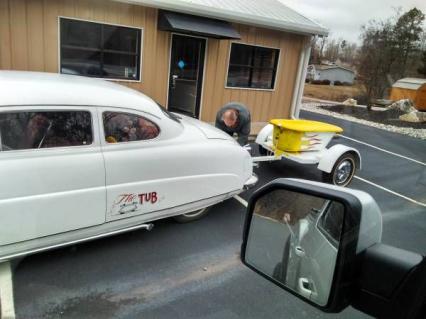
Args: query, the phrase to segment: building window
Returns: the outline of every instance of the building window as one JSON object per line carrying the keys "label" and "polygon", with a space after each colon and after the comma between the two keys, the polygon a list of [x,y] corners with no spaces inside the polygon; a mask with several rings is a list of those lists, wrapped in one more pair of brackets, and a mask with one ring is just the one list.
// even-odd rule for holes
{"label": "building window", "polygon": [[60,20],[60,69],[61,73],[103,78],[140,81],[141,39],[141,30],[134,28],[110,25],[62,18]]}
{"label": "building window", "polygon": [[279,54],[279,49],[274,49],[237,43],[232,43],[231,50],[228,72],[227,85],[229,87],[263,89],[273,89],[275,84],[275,77],[277,69]]}
{"label": "building window", "polygon": [[21,112],[14,112],[0,113],[0,129],[1,141],[0,150],[5,151],[61,147],[78,146],[90,145],[93,139],[92,128],[92,120],[90,112],[82,111],[23,111]]}
{"label": "building window", "polygon": [[160,131],[159,127],[154,123],[144,117],[134,114],[115,112],[103,112],[103,119],[105,138],[106,142],[111,144],[115,143],[147,140],[155,138],[159,135]]}

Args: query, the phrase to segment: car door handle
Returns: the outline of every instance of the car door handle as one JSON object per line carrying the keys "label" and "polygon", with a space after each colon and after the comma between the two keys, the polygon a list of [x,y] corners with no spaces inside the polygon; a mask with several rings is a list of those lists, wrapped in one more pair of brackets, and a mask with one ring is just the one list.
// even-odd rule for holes
{"label": "car door handle", "polygon": [[298,289],[300,293],[300,294],[306,298],[310,298],[312,293],[310,281],[306,278],[301,277],[298,281]]}
{"label": "car door handle", "polygon": [[300,257],[304,257],[305,256],[305,252],[303,248],[300,246],[296,246],[294,249],[296,255]]}

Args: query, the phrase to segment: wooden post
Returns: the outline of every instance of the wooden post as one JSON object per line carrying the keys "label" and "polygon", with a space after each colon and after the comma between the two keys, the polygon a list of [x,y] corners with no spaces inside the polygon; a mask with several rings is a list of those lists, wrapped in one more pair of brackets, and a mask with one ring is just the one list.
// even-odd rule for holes
{"label": "wooden post", "polygon": [[15,319],[15,313],[13,291],[13,274],[12,269],[11,262],[4,262],[0,264],[0,319]]}

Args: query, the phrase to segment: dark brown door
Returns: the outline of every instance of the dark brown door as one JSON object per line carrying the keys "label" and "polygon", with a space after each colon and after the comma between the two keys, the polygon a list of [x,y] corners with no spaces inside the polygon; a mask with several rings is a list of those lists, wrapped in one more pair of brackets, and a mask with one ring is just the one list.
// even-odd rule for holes
{"label": "dark brown door", "polygon": [[173,34],[172,37],[172,42],[170,68],[168,108],[171,111],[182,113],[199,119],[200,104],[204,66],[204,62],[206,39]]}

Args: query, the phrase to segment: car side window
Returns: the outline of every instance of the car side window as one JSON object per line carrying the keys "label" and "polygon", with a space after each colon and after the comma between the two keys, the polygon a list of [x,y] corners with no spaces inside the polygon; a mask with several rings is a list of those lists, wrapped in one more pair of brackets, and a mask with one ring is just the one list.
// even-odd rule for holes
{"label": "car side window", "polygon": [[319,219],[318,224],[318,228],[329,241],[336,247],[340,241],[341,229],[343,224],[344,212],[344,207],[341,203],[334,201],[330,201],[326,210]]}
{"label": "car side window", "polygon": [[19,111],[15,112],[0,112],[0,121],[1,150],[6,151],[48,148],[89,145],[93,142],[92,123],[92,118],[90,112],[86,111]]}
{"label": "car side window", "polygon": [[159,127],[152,121],[144,117],[134,114],[119,112],[103,112],[103,120],[105,139],[107,143],[115,143],[137,141],[154,139],[159,135],[160,131]]}

